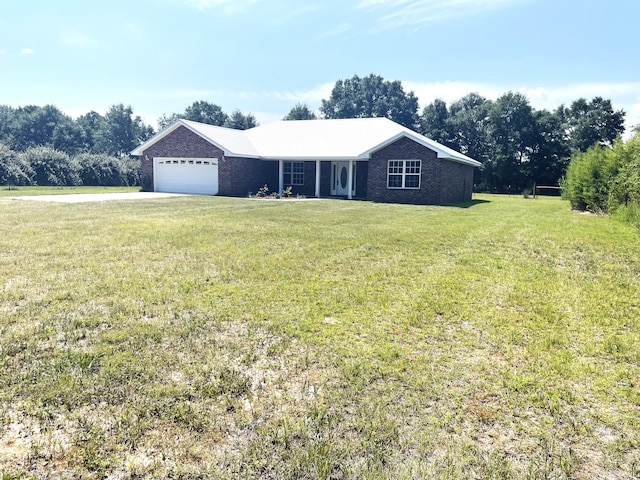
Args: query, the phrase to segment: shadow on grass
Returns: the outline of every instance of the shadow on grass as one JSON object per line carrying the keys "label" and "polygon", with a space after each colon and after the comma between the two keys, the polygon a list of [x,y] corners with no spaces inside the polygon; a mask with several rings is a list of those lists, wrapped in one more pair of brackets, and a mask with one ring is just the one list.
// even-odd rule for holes
{"label": "shadow on grass", "polygon": [[444,206],[460,208],[469,208],[480,204],[491,203],[491,201],[490,200],[478,199],[474,199],[465,202],[461,202],[443,205]]}

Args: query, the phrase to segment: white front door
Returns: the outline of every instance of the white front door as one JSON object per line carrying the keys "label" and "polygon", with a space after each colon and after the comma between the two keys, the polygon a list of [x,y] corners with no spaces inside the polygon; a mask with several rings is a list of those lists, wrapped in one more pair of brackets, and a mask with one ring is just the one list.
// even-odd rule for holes
{"label": "white front door", "polygon": [[[331,169],[331,176],[332,182],[331,191],[331,195],[342,196],[348,196],[349,192],[348,179],[349,181],[349,162],[337,161],[339,162],[332,162]],[[356,177],[356,163],[352,162],[352,181],[351,190],[352,195],[355,195]]]}

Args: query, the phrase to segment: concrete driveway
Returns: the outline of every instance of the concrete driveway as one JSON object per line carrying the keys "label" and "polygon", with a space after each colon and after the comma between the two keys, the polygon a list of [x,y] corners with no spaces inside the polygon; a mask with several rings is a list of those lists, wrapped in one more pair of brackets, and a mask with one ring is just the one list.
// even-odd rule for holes
{"label": "concrete driveway", "polygon": [[185,194],[154,192],[124,192],[120,193],[79,194],[42,195],[6,197],[13,200],[26,200],[65,203],[70,203],[93,202],[119,200],[136,200],[151,199],[178,196],[184,196]]}

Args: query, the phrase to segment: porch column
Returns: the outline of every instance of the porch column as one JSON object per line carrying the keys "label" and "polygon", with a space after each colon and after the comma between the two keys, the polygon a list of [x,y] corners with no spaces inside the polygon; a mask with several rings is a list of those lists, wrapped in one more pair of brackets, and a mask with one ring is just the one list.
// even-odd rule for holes
{"label": "porch column", "polygon": [[350,201],[352,198],[353,175],[353,160],[350,159],[348,162],[348,193],[347,197]]}
{"label": "porch column", "polygon": [[315,197],[318,198],[320,197],[320,173],[321,161],[316,159],[315,185]]}
{"label": "porch column", "polygon": [[284,170],[283,166],[284,162],[283,160],[279,160],[278,162],[279,168],[279,176],[278,193],[282,194],[284,187]]}

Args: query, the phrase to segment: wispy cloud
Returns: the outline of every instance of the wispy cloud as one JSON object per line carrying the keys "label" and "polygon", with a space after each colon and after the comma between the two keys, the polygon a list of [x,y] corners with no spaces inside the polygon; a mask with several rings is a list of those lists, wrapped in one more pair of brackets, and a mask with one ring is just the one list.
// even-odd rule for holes
{"label": "wispy cloud", "polygon": [[318,85],[306,90],[299,90],[287,92],[275,92],[270,94],[279,100],[283,100],[296,103],[298,102],[307,103],[311,106],[319,105],[322,99],[328,99],[335,84],[332,82]]}
{"label": "wispy cloud", "polygon": [[339,36],[344,34],[351,30],[351,25],[346,22],[338,25],[334,27],[319,34],[319,38],[327,38]]}
{"label": "wispy cloud", "polygon": [[223,8],[224,13],[231,14],[243,13],[248,10],[252,6],[263,1],[261,0],[186,0],[186,4],[199,10],[204,11],[214,8]]}
{"label": "wispy cloud", "polygon": [[358,10],[369,11],[378,15],[372,30],[376,32],[380,32],[402,27],[413,26],[434,22],[457,16],[475,14],[484,11],[492,10],[523,2],[528,0],[362,0],[354,7]]}
{"label": "wispy cloud", "polygon": [[76,48],[87,48],[92,46],[96,43],[95,39],[88,35],[84,33],[76,31],[67,30],[60,33],[60,41],[63,45]]}
{"label": "wispy cloud", "polygon": [[35,50],[34,50],[30,48],[23,48],[20,53],[23,55],[28,55],[35,54]]}
{"label": "wispy cloud", "polygon": [[273,20],[273,25],[283,25],[288,23],[297,18],[307,15],[320,9],[322,7],[317,4],[309,4],[307,5],[303,5],[297,8],[289,9],[288,12],[280,14]]}

